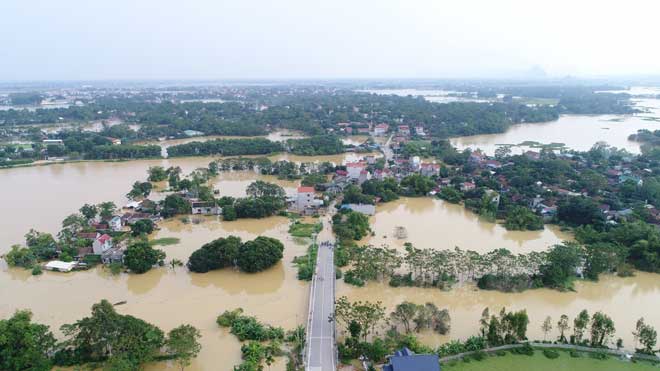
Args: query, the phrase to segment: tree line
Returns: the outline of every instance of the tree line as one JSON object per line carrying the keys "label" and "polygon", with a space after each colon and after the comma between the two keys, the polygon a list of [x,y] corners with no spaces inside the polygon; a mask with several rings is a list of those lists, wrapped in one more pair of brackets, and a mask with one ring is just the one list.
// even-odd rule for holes
{"label": "tree line", "polygon": [[137,370],[149,362],[167,359],[172,359],[182,369],[188,366],[201,350],[199,342],[201,335],[199,330],[190,325],[182,325],[173,329],[166,334],[156,326],[136,317],[117,313],[113,305],[105,299],[91,307],[91,315],[61,327],[64,339],[58,342],[48,326],[33,322],[31,311],[17,311],[11,318],[0,320],[0,369],[10,371],[48,371],[54,366],[67,367],[81,365],[91,365],[102,366],[104,370]]}

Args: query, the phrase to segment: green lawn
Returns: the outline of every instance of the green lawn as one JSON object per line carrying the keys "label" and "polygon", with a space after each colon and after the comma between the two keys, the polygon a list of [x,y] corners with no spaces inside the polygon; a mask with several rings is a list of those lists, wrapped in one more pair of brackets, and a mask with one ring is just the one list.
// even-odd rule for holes
{"label": "green lawn", "polygon": [[289,232],[292,236],[297,237],[311,237],[313,233],[317,233],[323,228],[321,223],[310,224],[297,222],[295,222],[289,227]]}
{"label": "green lawn", "polygon": [[537,350],[534,356],[514,355],[508,353],[504,356],[491,356],[482,361],[471,360],[470,362],[459,361],[442,365],[442,371],[525,371],[529,370],[536,371],[588,371],[592,370],[605,371],[656,371],[660,370],[660,366],[655,366],[646,362],[639,362],[635,363],[623,361],[614,358],[610,358],[606,360],[599,360],[591,358],[587,355],[579,358],[573,358],[566,352],[560,351],[560,357],[556,359],[549,359],[544,356],[541,351]]}
{"label": "green lawn", "polygon": [[150,240],[149,242],[151,246],[158,246],[156,245],[164,246],[178,244],[180,241],[180,239],[175,237],[165,237],[163,238]]}

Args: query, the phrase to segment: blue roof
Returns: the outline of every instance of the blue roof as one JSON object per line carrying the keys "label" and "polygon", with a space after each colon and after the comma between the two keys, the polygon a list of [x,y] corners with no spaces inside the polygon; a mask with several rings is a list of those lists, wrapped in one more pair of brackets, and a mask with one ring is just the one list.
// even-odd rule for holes
{"label": "blue roof", "polygon": [[437,355],[431,354],[418,355],[407,348],[404,348],[394,353],[394,355],[389,358],[389,363],[383,366],[383,371],[440,371],[439,359]]}

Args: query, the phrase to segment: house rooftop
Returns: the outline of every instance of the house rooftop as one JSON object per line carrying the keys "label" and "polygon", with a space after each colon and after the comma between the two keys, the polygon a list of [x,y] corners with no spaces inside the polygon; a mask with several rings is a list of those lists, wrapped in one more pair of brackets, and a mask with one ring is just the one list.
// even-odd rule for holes
{"label": "house rooftop", "polygon": [[96,239],[101,243],[104,243],[109,240],[111,239],[111,235],[110,237],[108,234],[104,234],[100,236]]}
{"label": "house rooftop", "polygon": [[301,186],[297,188],[298,193],[311,193],[315,192],[315,191],[314,187]]}
{"label": "house rooftop", "polygon": [[384,365],[382,369],[384,371],[440,371],[439,359],[437,355],[431,354],[418,355],[411,351],[407,348],[403,348],[395,353],[394,355],[389,358],[389,363]]}

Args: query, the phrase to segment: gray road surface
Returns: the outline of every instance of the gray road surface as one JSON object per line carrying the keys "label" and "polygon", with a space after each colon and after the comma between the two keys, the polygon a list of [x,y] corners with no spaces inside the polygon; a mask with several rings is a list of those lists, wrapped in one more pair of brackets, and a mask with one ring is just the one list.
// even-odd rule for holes
{"label": "gray road surface", "polygon": [[335,353],[334,322],[329,322],[329,317],[333,314],[335,295],[335,271],[333,257],[333,245],[319,245],[316,273],[312,282],[312,289],[310,303],[310,319],[308,323],[308,341],[306,358],[307,362],[307,371],[336,371]]}

